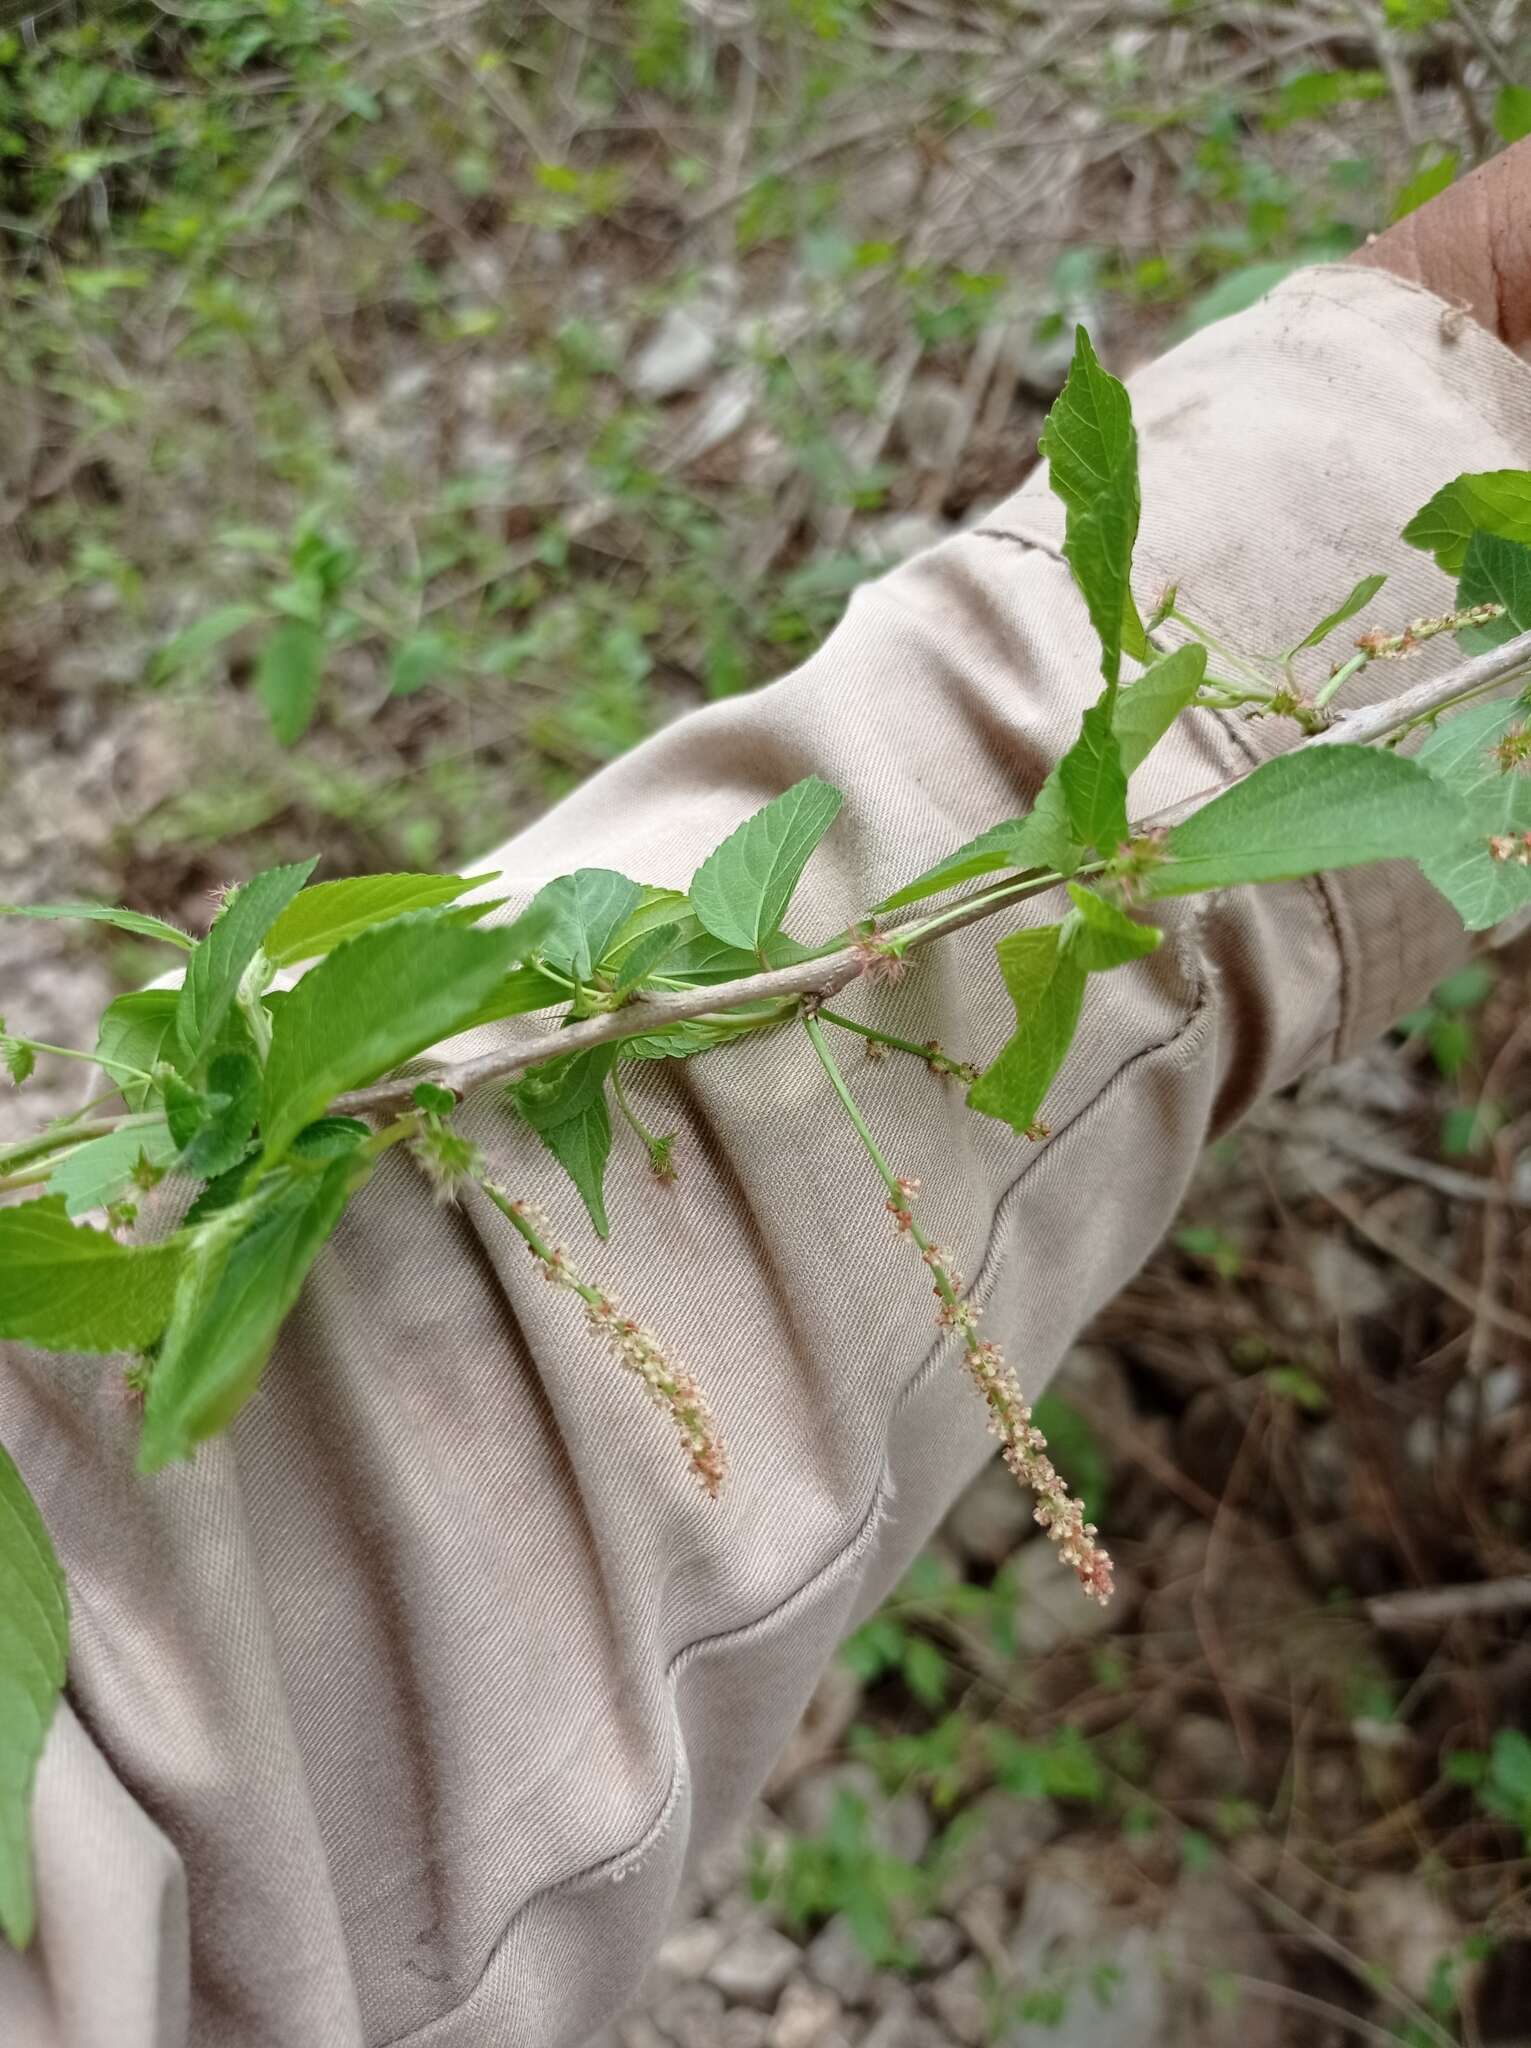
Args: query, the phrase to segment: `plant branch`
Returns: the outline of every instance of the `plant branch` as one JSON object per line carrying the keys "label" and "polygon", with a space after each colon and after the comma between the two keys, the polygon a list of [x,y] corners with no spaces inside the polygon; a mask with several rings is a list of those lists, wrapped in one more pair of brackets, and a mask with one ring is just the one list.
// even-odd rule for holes
{"label": "plant branch", "polygon": [[67,1125],[53,1127],[33,1137],[0,1149],[0,1172],[16,1169],[68,1148],[75,1148],[81,1141],[113,1134],[122,1129],[164,1123],[164,1116],[151,1113],[138,1113],[127,1116],[111,1116],[76,1120]]}
{"label": "plant branch", "polygon": [[1320,745],[1375,743],[1516,677],[1531,667],[1531,632],[1527,632],[1438,676],[1415,685],[1382,702],[1340,715],[1332,726],[1307,744]]}
{"label": "plant branch", "polygon": [[[428,1078],[461,1098],[482,1085],[512,1078],[545,1061],[618,1040],[661,1032],[674,1026],[766,1000],[833,996],[867,970],[869,962],[865,946],[848,945],[803,962],[708,987],[649,996],[530,1041],[432,1072]],[[978,922],[1006,904],[1055,887],[1058,877],[1051,875],[1011,880],[976,892],[936,920],[913,920],[936,927],[908,939],[911,945]],[[406,1105],[422,1076],[379,1083],[339,1097],[329,1108],[332,1115],[372,1114]],[[893,926],[887,936],[897,937],[900,929]]]}
{"label": "plant branch", "polygon": [[[479,1087],[512,1079],[548,1060],[759,1003],[777,1001],[785,1006],[810,996],[823,1002],[854,982],[879,957],[862,943],[830,948],[806,961],[707,987],[657,992],[537,1037],[434,1071],[429,1078],[461,1099]],[[1531,631],[1382,703],[1339,716],[1328,730],[1302,743],[1310,746],[1375,743],[1531,670]],[[977,923],[1002,908],[1055,887],[1059,878],[1051,873],[1016,876],[986,886],[944,908],[886,928],[879,936],[898,954]],[[387,1080],[340,1095],[329,1108],[332,1115],[376,1115],[410,1108],[419,1074],[403,1079]],[[1138,828],[1171,825],[1187,817],[1244,777],[1234,777],[1208,787],[1138,822]],[[53,1138],[0,1154],[0,1167],[22,1165],[61,1141]],[[107,1120],[68,1135],[95,1135],[120,1127],[120,1121]]]}

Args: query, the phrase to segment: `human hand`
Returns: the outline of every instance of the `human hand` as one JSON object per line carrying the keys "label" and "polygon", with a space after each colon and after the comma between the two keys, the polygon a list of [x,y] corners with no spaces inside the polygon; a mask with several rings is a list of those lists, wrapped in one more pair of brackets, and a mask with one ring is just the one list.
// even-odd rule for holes
{"label": "human hand", "polygon": [[1368,243],[1351,261],[1386,269],[1414,281],[1470,312],[1473,318],[1522,354],[1531,351],[1531,141],[1531,137],[1508,149]]}

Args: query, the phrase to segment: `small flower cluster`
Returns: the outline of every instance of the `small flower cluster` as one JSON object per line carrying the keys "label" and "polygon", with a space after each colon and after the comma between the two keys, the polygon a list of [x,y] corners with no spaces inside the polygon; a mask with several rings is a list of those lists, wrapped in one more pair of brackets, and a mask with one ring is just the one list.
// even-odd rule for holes
{"label": "small flower cluster", "polygon": [[438,1202],[449,1205],[457,1200],[462,1184],[468,1179],[481,1180],[485,1164],[476,1146],[433,1113],[423,1117],[420,1130],[410,1142],[409,1149],[434,1187]]}
{"label": "small flower cluster", "polygon": [[1143,881],[1153,870],[1162,866],[1168,857],[1168,827],[1156,826],[1143,829],[1118,847],[1112,863],[1111,873],[1119,885],[1123,904],[1130,906],[1141,900]]}
{"label": "small flower cluster", "polygon": [[1503,615],[1505,608],[1500,602],[1487,602],[1442,615],[1418,618],[1408,623],[1400,633],[1389,635],[1377,630],[1359,636],[1355,645],[1372,659],[1394,660],[1406,658],[1428,641],[1444,633],[1485,624]]}
{"label": "small flower cluster", "polygon": [[857,972],[873,984],[892,986],[900,983],[906,970],[906,961],[873,926],[856,932],[850,939],[850,950],[857,964]]}
{"label": "small flower cluster", "polygon": [[967,1086],[973,1086],[979,1078],[979,1069],[971,1063],[956,1058],[945,1052],[938,1040],[932,1039],[924,1043],[927,1070],[936,1078],[955,1078]]}
{"label": "small flower cluster", "polygon": [[1531,866],[1531,833],[1492,835],[1487,842],[1491,858],[1497,862],[1518,864],[1524,867]]}
{"label": "small flower cluster", "polygon": [[623,1311],[607,1293],[581,1279],[562,1248],[551,1245],[551,1223],[536,1206],[523,1200],[504,1203],[507,1214],[518,1227],[549,1283],[576,1292],[585,1303],[588,1325],[601,1337],[622,1367],[640,1379],[655,1405],[670,1416],[688,1458],[709,1497],[716,1498],[726,1473],[726,1457],[706,1397],[687,1367],[669,1357],[659,1340]]}
{"label": "small flower cluster", "polygon": [[1098,1543],[1096,1526],[1086,1520],[1083,1504],[1073,1497],[1048,1456],[1045,1436],[1035,1425],[1016,1376],[998,1345],[980,1335],[976,1311],[961,1297],[962,1279],[946,1250],[924,1239],[914,1219],[913,1204],[919,1192],[919,1181],[901,1177],[887,1205],[899,1233],[913,1238],[934,1278],[940,1326],[957,1331],[961,1339],[965,1364],[989,1411],[991,1433],[999,1438],[1004,1462],[1015,1478],[1036,1496],[1035,1517],[1089,1596],[1103,1606],[1110,1600],[1115,1585],[1109,1553]]}
{"label": "small flower cluster", "polygon": [[1491,750],[1493,760],[1502,773],[1508,773],[1531,764],[1531,730],[1522,724],[1508,729]]}

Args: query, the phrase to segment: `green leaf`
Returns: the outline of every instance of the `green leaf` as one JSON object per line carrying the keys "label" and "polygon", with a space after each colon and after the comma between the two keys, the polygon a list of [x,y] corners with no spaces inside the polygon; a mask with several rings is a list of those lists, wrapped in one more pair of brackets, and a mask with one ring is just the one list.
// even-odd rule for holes
{"label": "green leaf", "polygon": [[51,1195],[0,1211],[0,1336],[52,1351],[106,1353],[144,1348],[158,1336],[169,1316],[182,1249],[174,1240],[152,1246],[126,1247],[104,1233],[69,1222],[63,1197]]}
{"label": "green leaf", "polygon": [[565,1055],[531,1069],[507,1090],[524,1117],[539,1132],[579,1116],[594,1101],[601,1097],[616,1056],[616,1045],[608,1044],[580,1053]]}
{"label": "green leaf", "polygon": [[398,645],[392,656],[389,669],[389,688],[392,695],[410,695],[451,671],[453,657],[451,642],[441,632],[425,629],[410,636]]}
{"label": "green leaf", "polygon": [[14,1086],[18,1089],[27,1082],[35,1071],[37,1054],[33,1045],[5,1032],[5,1019],[0,1016],[0,1061]]}
{"label": "green leaf", "polygon": [[1049,482],[1066,507],[1064,553],[1083,596],[1101,643],[1101,668],[1110,692],[1118,681],[1125,634],[1129,652],[1146,646],[1129,585],[1140,510],[1136,436],[1126,389],[1101,367],[1083,327],[1078,327],[1070,374],[1046,421],[1039,446],[1049,465]]}
{"label": "green leaf", "polygon": [[130,1126],[91,1141],[55,1165],[47,1184],[49,1193],[63,1197],[67,1216],[74,1218],[124,1199],[141,1181],[137,1178],[144,1163],[152,1174],[162,1174],[175,1158],[179,1149],[166,1126],[158,1123],[144,1126]]}
{"label": "green leaf", "polygon": [[676,934],[662,960],[664,983],[703,986],[756,974],[763,962],[769,967],[787,966],[809,956],[810,950],[778,931],[754,953],[715,938],[698,920],[684,892],[645,886],[638,906],[611,941],[600,961],[601,977],[614,987],[631,986],[632,958],[637,949],[647,944],[651,932],[672,926]]}
{"label": "green leaf", "polygon": [[1416,858],[1433,834],[1450,833],[1460,822],[1460,809],[1423,768],[1396,755],[1353,745],[1301,749],[1267,762],[1169,833],[1166,863],[1149,871],[1144,888],[1154,898],[1254,883],[1279,881],[1390,858]]}
{"label": "green leaf", "polygon": [[196,1443],[226,1427],[256,1388],[283,1321],[295,1303],[309,1268],[339,1219],[358,1176],[354,1158],[343,1155],[317,1173],[275,1176],[278,1184],[249,1204],[235,1204],[201,1225],[186,1259],[172,1314],[150,1379],[138,1463],[149,1474],[174,1459],[189,1457]]}
{"label": "green leaf", "polygon": [[590,867],[556,878],[544,886],[508,930],[514,939],[512,957],[523,961],[533,953],[582,984],[590,982],[607,949],[642,900],[642,886],[615,871]]}
{"label": "green leaf", "polygon": [[[1032,812],[991,828],[876,906],[878,913],[889,912],[1006,867],[1021,872],[1036,869],[1072,873],[1082,852],[1072,833],[1059,767],[1053,768],[1041,787]],[[1140,679],[1119,689],[1111,719],[1124,772],[1129,778],[1181,713],[1194,701],[1205,672],[1206,651],[1192,642],[1156,662]]]}
{"label": "green leaf", "polygon": [[1460,160],[1458,151],[1447,149],[1408,180],[1398,192],[1389,214],[1389,224],[1394,224],[1422,206],[1448,188],[1455,179]]}
{"label": "green leaf", "polygon": [[1057,766],[1073,836],[1086,846],[1092,846],[1109,859],[1130,835],[1126,808],[1127,778],[1114,728],[1112,696],[1110,691],[1084,714],[1079,737]]}
{"label": "green leaf", "polygon": [[1193,299],[1177,331],[1177,337],[1190,334],[1251,307],[1264,297],[1288,276],[1311,260],[1309,256],[1295,255],[1244,264],[1226,274]]}
{"label": "green leaf", "polygon": [[611,980],[612,993],[620,995],[634,989],[659,968],[676,946],[681,934],[680,925],[657,925],[625,952],[622,968]]}
{"label": "green leaf", "polygon": [[1433,554],[1439,567],[1450,575],[1462,571],[1471,534],[1479,530],[1531,545],[1531,470],[1506,469],[1460,475],[1438,491],[1404,527],[1402,538],[1411,545]]}
{"label": "green leaf", "polygon": [[362,1119],[346,1116],[323,1116],[309,1123],[295,1137],[289,1149],[292,1157],[307,1161],[329,1161],[349,1156],[355,1152],[357,1146],[372,1134]]}
{"label": "green leaf", "polygon": [[546,1009],[568,1001],[569,989],[536,966],[517,966],[505,975],[472,1014],[464,1018],[454,1029],[464,1031],[506,1018]]}
{"label": "green leaf", "polygon": [[[643,884],[638,903],[609,941],[602,955],[603,965],[609,973],[622,974],[629,953],[655,929],[669,925],[678,927],[682,938],[688,940],[701,933],[702,928],[691,911],[689,900],[683,891]],[[759,964],[751,960],[750,967],[755,969]]]}
{"label": "green leaf", "polygon": [[610,1045],[558,1059],[531,1071],[509,1090],[516,1104],[551,1153],[565,1168],[585,1203],[598,1236],[604,1239],[610,1231],[604,1201],[604,1176],[613,1134],[604,1087],[616,1058],[616,1046]]}
{"label": "green leaf", "polygon": [[314,714],[324,665],[324,641],[316,626],[292,617],[275,626],[265,642],[256,663],[254,684],[267,712],[275,737],[284,746],[292,745],[306,732]]}
{"label": "green leaf", "polygon": [[277,1159],[303,1125],[320,1115],[334,1096],[367,1083],[466,1026],[501,981],[517,948],[513,928],[487,931],[455,924],[439,910],[410,913],[343,942],[305,976],[276,1010],[267,1067],[263,1130],[267,1163]]}
{"label": "green leaf", "polygon": [[1531,1825],[1531,1738],[1517,1728],[1502,1728],[1496,1731],[1490,1751],[1490,1780],[1496,1790],[1514,1805],[1516,1818],[1523,1818]]}
{"label": "green leaf", "polygon": [[1087,975],[1087,969],[1060,945],[1062,927],[1057,924],[1019,931],[1000,941],[996,949],[1001,971],[1016,1009],[1018,1029],[991,1066],[970,1089],[967,1099],[970,1107],[1009,1123],[1021,1136],[1030,1134],[1047,1092],[1066,1055],[1077,1027]]}
{"label": "green leaf", "polygon": [[1140,678],[1118,690],[1111,721],[1119,746],[1122,768],[1130,778],[1181,713],[1193,703],[1205,675],[1207,652],[1199,643],[1188,643],[1155,662]]}
{"label": "green leaf", "polygon": [[1029,815],[999,823],[959,848],[956,852],[874,906],[878,914],[902,908],[971,880],[1009,868],[1024,869],[1029,865],[1027,829],[1031,822]]}
{"label": "green leaf", "polygon": [[261,1103],[263,1078],[259,1063],[248,1053],[236,1051],[217,1054],[209,1063],[205,1108],[185,1135],[177,1128],[170,1085],[165,1094],[173,1132],[184,1147],[177,1170],[197,1179],[213,1179],[230,1170],[246,1155]]}
{"label": "green leaf", "polygon": [[782,932],[775,933],[752,954],[716,938],[693,919],[682,922],[682,937],[664,965],[664,979],[690,986],[709,986],[758,973],[763,963],[768,968],[778,968],[799,963],[812,955],[812,949],[802,945]]}
{"label": "green leaf", "polygon": [[1041,786],[1032,812],[991,828],[877,906],[879,913],[900,908],[979,876],[1009,868],[1022,872],[1032,869],[1052,869],[1065,874],[1076,868],[1081,851],[1072,834],[1059,768],[1055,765]]}
{"label": "green leaf", "polygon": [[1275,130],[1295,121],[1309,120],[1349,103],[1384,97],[1387,89],[1384,73],[1374,69],[1341,69],[1306,71],[1284,81],[1280,88],[1275,104],[1265,115],[1264,126]]}
{"label": "green leaf", "polygon": [[1328,614],[1302,639],[1287,652],[1289,657],[1318,645],[1333,631],[1365,608],[1379,592],[1387,580],[1385,574],[1375,574],[1360,579],[1340,606]]}
{"label": "green leaf", "polygon": [[613,1138],[609,1108],[603,1094],[591,1102],[575,1117],[538,1131],[541,1141],[565,1169],[585,1204],[598,1238],[606,1239],[610,1232],[604,1197],[604,1175]]}
{"label": "green leaf", "polygon": [[1067,889],[1075,908],[1062,927],[1059,948],[1089,972],[1106,971],[1156,951],[1164,937],[1159,927],[1136,923],[1119,908],[1092,890],[1070,882]]}
{"label": "green leaf", "polygon": [[237,995],[240,983],[276,918],[298,894],[316,864],[316,859],[260,872],[228,895],[206,938],[198,945],[187,967],[177,1009],[177,1034],[189,1071],[208,1053]]}
{"label": "green leaf", "polygon": [[[180,996],[177,989],[153,989],[131,993],[114,999],[101,1014],[96,1049],[97,1058],[150,1073],[163,1056],[166,1040],[173,1037]],[[130,1109],[141,1110],[151,1091],[147,1084],[123,1082],[121,1092]]]}
{"label": "green leaf", "polygon": [[162,684],[176,673],[195,668],[214,650],[242,630],[265,616],[260,606],[248,603],[232,603],[208,614],[162,644],[150,660],[146,677],[152,686]]}
{"label": "green leaf", "polygon": [[743,823],[701,864],[693,879],[689,897],[699,921],[714,937],[755,954],[779,929],[806,863],[838,815],[844,799],[841,791],[811,776],[792,786]]}
{"label": "green leaf", "polygon": [[1531,135],[1531,89],[1516,84],[1505,84],[1496,97],[1493,110],[1493,125],[1504,142],[1513,143]]}
{"label": "green leaf", "polygon": [[1440,781],[1464,806],[1453,827],[1421,839],[1415,857],[1429,880],[1454,906],[1470,931],[1489,928],[1531,900],[1531,869],[1514,860],[1495,860],[1489,842],[1500,835],[1518,837],[1531,829],[1531,772],[1525,763],[1507,769],[1494,752],[1499,742],[1527,725],[1527,707],[1516,701],[1497,700],[1467,707],[1448,719],[1428,737],[1415,759],[1419,768]]}
{"label": "green leaf", "polygon": [[0,904],[0,916],[16,916],[41,920],[77,919],[107,924],[134,934],[171,944],[185,951],[191,951],[196,943],[189,935],[158,918],[128,909],[82,902],[67,902],[58,904],[34,905]]}
{"label": "green leaf", "polygon": [[1487,651],[1531,628],[1531,547],[1479,530],[1469,536],[1457,593],[1457,610],[1495,601],[1506,608],[1501,616],[1483,624],[1461,629],[1456,637],[1463,650],[1472,654]]}
{"label": "green leaf", "polygon": [[324,882],[304,888],[275,921],[263,940],[263,949],[276,967],[322,956],[345,939],[399,915],[452,902],[470,888],[496,879],[492,871],[471,876],[404,873],[377,874]]}
{"label": "green leaf", "polygon": [[13,1460],[0,1445],[0,1930],[17,1950],[27,1947],[34,1930],[30,1810],[35,1775],[66,1671],[70,1611],[65,1580],[44,1524]]}
{"label": "green leaf", "polygon": [[686,1059],[766,1028],[777,1028],[789,1020],[790,1008],[775,1000],[741,1005],[717,1016],[687,1021],[660,1032],[653,1032],[619,1042],[620,1058],[641,1060]]}

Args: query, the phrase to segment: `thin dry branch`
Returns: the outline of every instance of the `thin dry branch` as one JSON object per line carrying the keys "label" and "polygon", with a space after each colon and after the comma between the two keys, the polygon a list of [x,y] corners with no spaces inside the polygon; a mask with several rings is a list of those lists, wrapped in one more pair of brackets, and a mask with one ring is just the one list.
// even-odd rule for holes
{"label": "thin dry branch", "polygon": [[[619,1040],[659,1032],[683,1022],[764,1001],[832,997],[865,971],[866,953],[848,945],[819,958],[707,988],[651,996],[543,1036],[431,1072],[431,1079],[462,1097],[478,1087],[513,1078],[545,1060]],[[1359,744],[1381,740],[1436,712],[1500,684],[1531,664],[1530,631],[1487,654],[1476,657],[1383,703],[1348,715],[1305,745]],[[1052,884],[1045,878],[1029,883],[1017,881],[981,890],[946,914],[931,939],[960,930]],[[382,1082],[337,1098],[332,1113],[358,1115],[394,1112],[410,1107],[415,1078]],[[1232,785],[1223,782],[1141,821],[1147,826],[1178,822]],[[927,943],[925,935],[910,944]]]}
{"label": "thin dry branch", "polygon": [[1531,1575],[1521,1575],[1491,1582],[1408,1590],[1370,1599],[1366,1604],[1366,1613],[1375,1626],[1388,1631],[1437,1626],[1465,1618],[1484,1618],[1531,1610]]}

